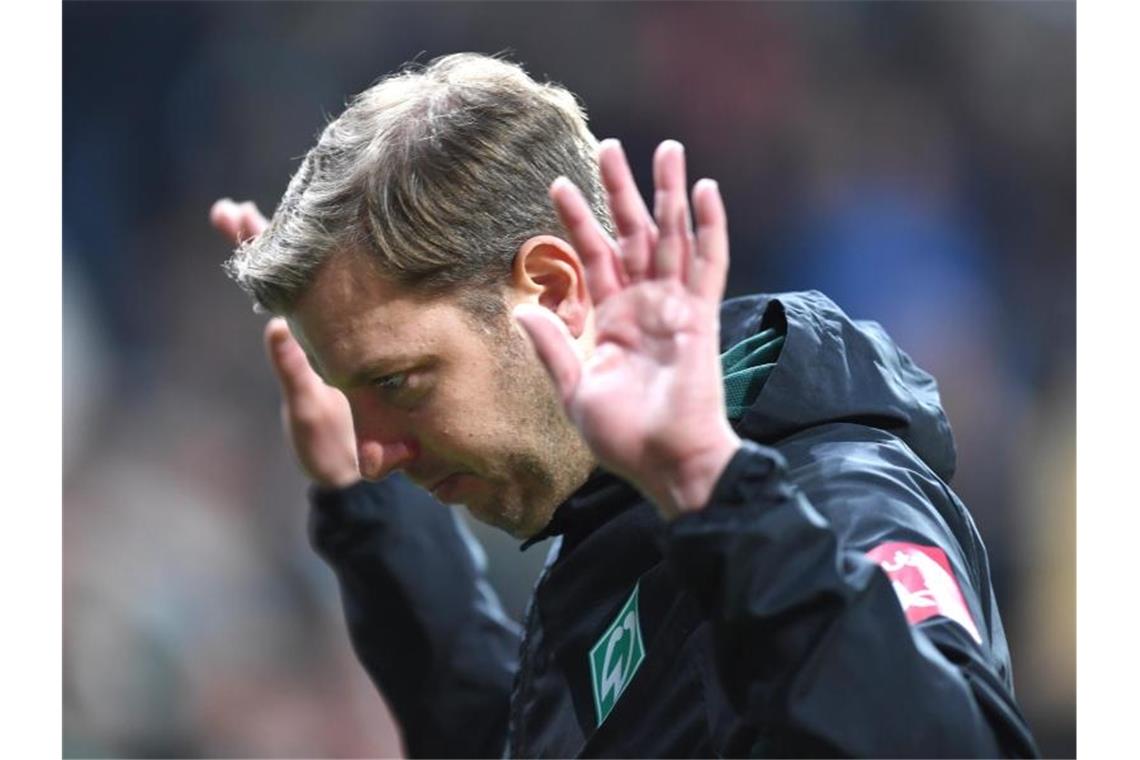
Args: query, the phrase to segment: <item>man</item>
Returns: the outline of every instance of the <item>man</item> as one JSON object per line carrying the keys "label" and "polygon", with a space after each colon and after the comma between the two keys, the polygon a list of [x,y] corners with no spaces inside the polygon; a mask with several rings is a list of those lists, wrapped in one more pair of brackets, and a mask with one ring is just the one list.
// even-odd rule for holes
{"label": "man", "polygon": [[[818,292],[722,301],[728,260],[727,222],[717,185],[701,179],[688,199],[683,148],[665,141],[654,156],[655,209],[646,210],[617,141],[597,145],[570,93],[532,80],[517,66],[480,56],[457,54],[388,78],[358,97],[310,150],[268,226],[252,206],[219,201],[212,213],[216,227],[243,242],[226,268],[275,318],[266,329],[267,345],[283,386],[285,418],[299,459],[314,481],[312,527],[315,545],[337,573],[355,649],[392,706],[412,755],[521,756],[622,755],[1033,755],[1037,751],[1013,698],[1009,657],[980,539],[967,512],[948,487],[955,451],[934,383],[872,323],[855,323]],[[450,515],[389,474],[398,470],[445,503],[463,503],[478,518],[530,543],[557,536],[527,614],[522,641],[486,586],[477,549]]]}

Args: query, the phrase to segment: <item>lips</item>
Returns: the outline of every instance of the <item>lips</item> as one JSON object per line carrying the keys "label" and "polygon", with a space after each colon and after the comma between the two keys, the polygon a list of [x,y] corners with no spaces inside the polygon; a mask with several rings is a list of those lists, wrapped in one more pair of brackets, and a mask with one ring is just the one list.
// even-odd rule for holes
{"label": "lips", "polygon": [[456,473],[451,473],[435,479],[430,485],[425,486],[428,491],[433,493],[449,480],[454,477]]}
{"label": "lips", "polygon": [[451,496],[459,484],[461,479],[465,473],[455,472],[436,480],[428,489],[434,497],[441,501],[445,500]]}

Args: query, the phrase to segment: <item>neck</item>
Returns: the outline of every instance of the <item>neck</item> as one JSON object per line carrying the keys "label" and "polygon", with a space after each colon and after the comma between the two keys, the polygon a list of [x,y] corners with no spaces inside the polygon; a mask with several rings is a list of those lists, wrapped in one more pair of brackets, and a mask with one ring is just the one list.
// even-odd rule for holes
{"label": "neck", "polygon": [[549,524],[558,508],[585,484],[593,472],[600,464],[575,429],[574,442],[567,442],[562,449],[558,468],[553,474],[551,485],[544,497],[534,500],[531,511],[532,519],[524,531],[517,538],[528,539],[542,532]]}

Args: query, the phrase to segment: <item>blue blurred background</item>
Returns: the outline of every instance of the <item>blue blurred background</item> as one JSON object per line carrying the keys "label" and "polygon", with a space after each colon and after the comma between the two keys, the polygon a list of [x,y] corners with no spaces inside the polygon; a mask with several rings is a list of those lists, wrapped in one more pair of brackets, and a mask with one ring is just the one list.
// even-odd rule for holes
{"label": "blue blurred background", "polygon": [[[715,176],[726,196],[733,246],[729,294],[819,287],[854,316],[878,319],[939,382],[960,450],[955,488],[969,505],[986,541],[1013,654],[1017,694],[1047,756],[1075,755],[1075,11],[1073,3],[626,3],[65,3],[63,11],[64,407],[64,751],[67,756],[350,756],[398,754],[398,730],[349,650],[332,575],[306,546],[304,485],[279,431],[277,391],[260,349],[261,320],[219,267],[229,251],[207,226],[208,207],[219,195],[253,199],[269,214],[317,132],[352,95],[403,63],[458,51],[507,52],[538,78],[558,80],[583,98],[596,135],[621,137],[644,189],[653,147],[666,136],[686,142],[692,176]],[[493,580],[509,609],[520,614],[543,555],[474,524],[489,551]]]}

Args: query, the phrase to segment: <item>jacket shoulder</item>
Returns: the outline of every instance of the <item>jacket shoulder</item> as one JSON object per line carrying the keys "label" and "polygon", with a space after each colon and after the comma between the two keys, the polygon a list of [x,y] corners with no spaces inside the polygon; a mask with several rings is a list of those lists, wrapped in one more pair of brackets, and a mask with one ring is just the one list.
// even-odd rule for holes
{"label": "jacket shoulder", "polygon": [[[1012,675],[1003,622],[996,605],[988,554],[971,514],[951,488],[901,439],[885,430],[852,423],[833,423],[805,430],[774,445],[786,459],[788,479],[829,522],[844,550],[864,555],[887,543],[902,542],[941,549],[959,582],[967,607],[985,639],[984,656],[1008,688],[1012,688]],[[952,632],[955,627],[937,619],[929,622]]]}
{"label": "jacket shoulder", "polygon": [[970,514],[946,483],[900,438],[887,431],[860,424],[836,422],[813,427],[774,444],[788,462],[788,478],[832,524],[845,548],[865,552],[886,541],[898,540],[934,545],[943,550],[973,587],[983,594],[988,585],[987,561],[978,531]]}

